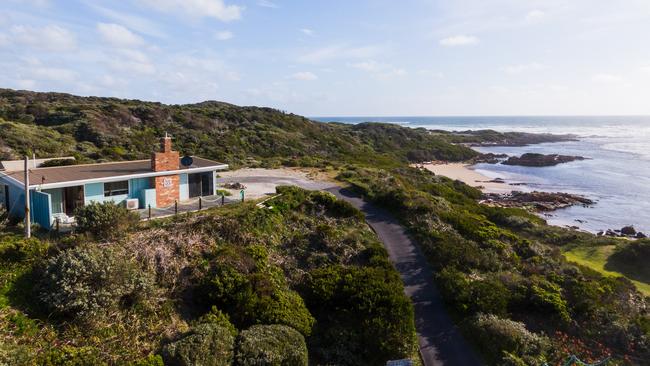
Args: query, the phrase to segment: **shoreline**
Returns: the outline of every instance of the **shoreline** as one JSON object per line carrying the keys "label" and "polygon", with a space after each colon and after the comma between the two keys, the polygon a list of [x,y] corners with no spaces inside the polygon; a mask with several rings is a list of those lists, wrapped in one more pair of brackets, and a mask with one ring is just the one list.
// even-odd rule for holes
{"label": "shoreline", "polygon": [[494,179],[482,174],[471,168],[472,164],[464,163],[428,163],[426,164],[418,164],[414,166],[421,167],[430,171],[437,175],[441,175],[453,179],[461,181],[468,185],[479,189],[484,193],[492,193],[505,194],[510,193],[514,190],[507,182],[499,183]]}

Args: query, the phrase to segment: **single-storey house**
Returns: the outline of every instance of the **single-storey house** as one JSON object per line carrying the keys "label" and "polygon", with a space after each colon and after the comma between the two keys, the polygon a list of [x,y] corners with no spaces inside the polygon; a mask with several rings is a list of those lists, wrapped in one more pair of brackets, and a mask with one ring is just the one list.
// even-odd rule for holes
{"label": "single-storey house", "polygon": [[[197,197],[214,195],[216,191],[217,171],[227,170],[229,165],[198,157],[180,157],[179,152],[172,150],[171,138],[166,136],[161,141],[162,151],[153,153],[150,160],[74,165],[54,167],[34,167],[34,162],[30,162],[29,175],[29,183],[31,210],[31,219],[43,228],[51,229],[57,215],[73,216],[75,208],[94,202],[112,201],[126,204],[129,209],[160,208],[168,208],[177,202],[182,202]],[[17,170],[16,165],[7,163],[4,170],[0,170],[0,205],[4,205],[12,217],[25,218],[24,166]]]}

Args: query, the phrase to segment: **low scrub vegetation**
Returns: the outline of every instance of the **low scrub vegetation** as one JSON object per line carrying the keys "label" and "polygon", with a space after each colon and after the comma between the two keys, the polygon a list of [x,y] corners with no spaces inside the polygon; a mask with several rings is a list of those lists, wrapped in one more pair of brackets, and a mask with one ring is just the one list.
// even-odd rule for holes
{"label": "low scrub vegetation", "polygon": [[[417,240],[436,271],[436,281],[452,313],[489,362],[495,365],[536,365],[559,362],[573,353],[588,362],[612,357],[614,364],[639,364],[650,358],[647,300],[626,278],[604,277],[592,270],[567,262],[560,253],[559,247],[590,243],[594,245],[607,240],[593,235],[545,225],[542,220],[526,211],[488,207],[477,203],[478,191],[461,183],[419,169],[403,168],[390,171],[350,167],[339,175],[369,199],[388,208],[396,214]],[[644,241],[624,246],[617,254],[621,258],[640,258]]]}
{"label": "low scrub vegetation", "polygon": [[[60,238],[26,240],[14,234],[1,233],[0,241],[0,364],[23,365],[170,365],[302,365],[308,364],[383,365],[387,360],[409,357],[416,348],[412,309],[396,272],[390,265],[385,251],[356,209],[327,193],[309,192],[293,187],[280,187],[282,195],[269,202],[270,208],[261,208],[249,203],[203,211],[197,214],[150,222],[118,237],[79,234]],[[101,210],[92,205],[92,215]]]}

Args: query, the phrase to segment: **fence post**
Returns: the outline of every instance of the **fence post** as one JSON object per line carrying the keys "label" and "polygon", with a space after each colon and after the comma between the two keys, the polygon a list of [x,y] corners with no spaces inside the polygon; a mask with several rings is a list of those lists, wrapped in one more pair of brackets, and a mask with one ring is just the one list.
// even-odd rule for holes
{"label": "fence post", "polygon": [[60,232],[60,220],[57,216],[55,223],[56,223],[56,231],[58,235]]}
{"label": "fence post", "polygon": [[225,196],[222,192],[221,199],[221,205],[222,207],[225,203]]}
{"label": "fence post", "polygon": [[175,207],[175,214],[179,213],[178,212],[178,202],[179,201],[175,200],[175,205],[174,203]]}
{"label": "fence post", "polygon": [[152,213],[151,206],[152,205],[148,204],[148,218],[151,219]]}
{"label": "fence post", "polygon": [[202,197],[199,197],[199,212],[202,208]]}

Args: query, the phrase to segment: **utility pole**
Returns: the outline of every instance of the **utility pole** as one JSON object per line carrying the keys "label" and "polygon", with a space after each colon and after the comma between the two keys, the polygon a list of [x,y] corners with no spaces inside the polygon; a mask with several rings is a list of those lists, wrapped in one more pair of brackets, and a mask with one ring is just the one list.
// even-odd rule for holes
{"label": "utility pole", "polygon": [[27,155],[25,155],[24,162],[24,180],[25,188],[24,186],[25,192],[25,237],[30,239],[31,235],[31,219],[30,214],[31,216],[30,204],[29,181],[29,174],[28,169],[29,159]]}

